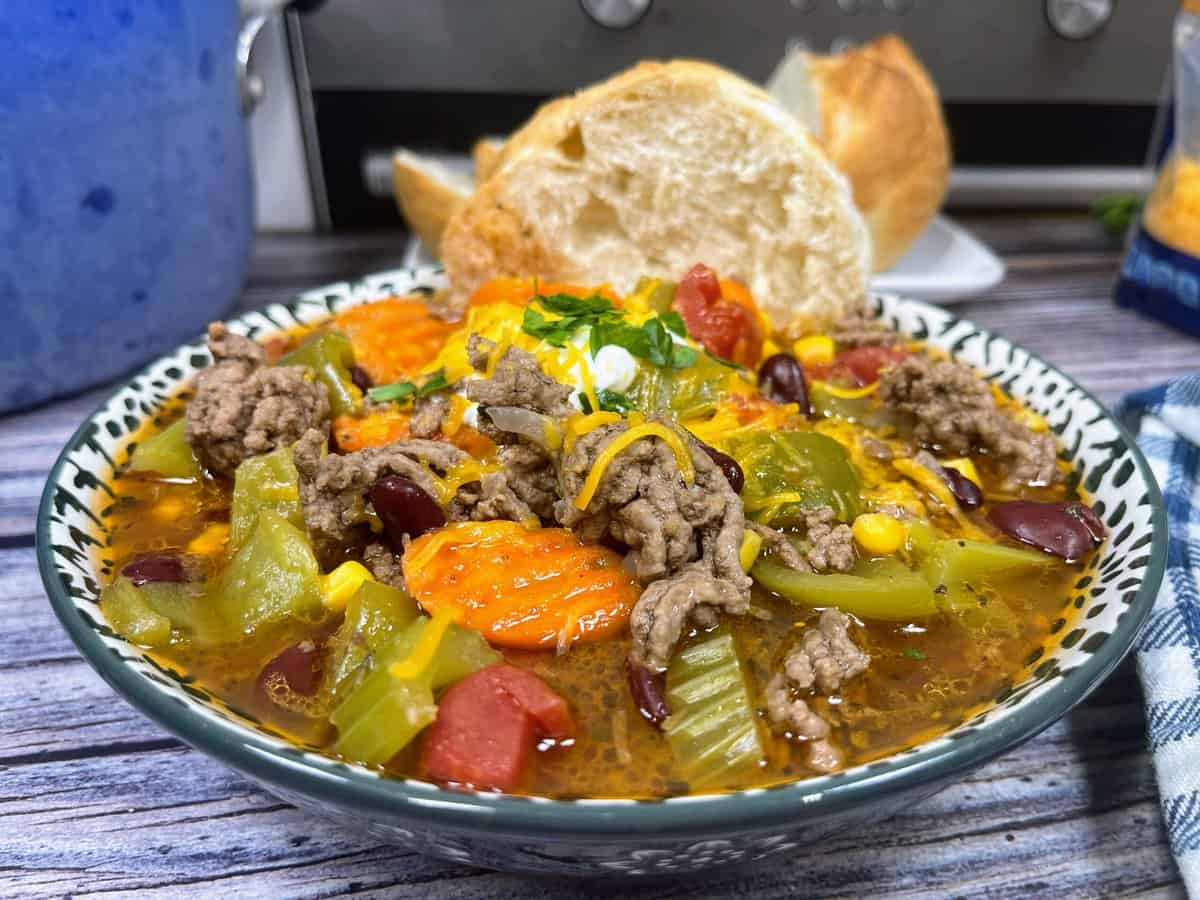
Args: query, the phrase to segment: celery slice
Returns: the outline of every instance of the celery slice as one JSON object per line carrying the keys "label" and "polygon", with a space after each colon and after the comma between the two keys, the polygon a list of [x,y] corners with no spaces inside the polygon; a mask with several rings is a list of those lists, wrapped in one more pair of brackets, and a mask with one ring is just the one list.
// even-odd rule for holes
{"label": "celery slice", "polygon": [[293,462],[291,447],[283,447],[266,454],[246,459],[236,468],[231,510],[230,546],[235,549],[240,547],[253,531],[259,512],[263,509],[271,509],[299,529],[305,528],[299,495],[299,477]]}
{"label": "celery slice", "polygon": [[427,666],[410,677],[397,677],[392,667],[412,658],[431,622],[428,617],[421,616],[408,624],[385,648],[379,651],[369,674],[347,694],[331,715],[331,720],[340,733],[333,749],[341,755],[370,765],[382,765],[400,751],[425,727],[433,721],[437,708],[433,701],[433,691],[501,659],[479,633],[451,624],[446,629]]}
{"label": "celery slice", "polygon": [[202,477],[201,467],[187,439],[185,419],[181,419],[136,446],[126,471],[155,474],[167,478],[197,480]]}
{"label": "celery slice", "polygon": [[333,749],[341,756],[370,765],[382,765],[408,744],[422,730],[434,721],[437,709],[429,682],[425,679],[405,680],[393,678],[385,667],[375,671],[346,698],[332,713],[330,719],[338,729],[338,737]]}
{"label": "celery slice", "polygon": [[171,635],[171,620],[164,615],[154,610],[140,589],[124,578],[120,578],[112,584],[104,588],[100,598],[100,609],[113,629],[135,643],[146,646],[161,647],[169,643]]}
{"label": "celery slice", "polygon": [[663,724],[663,730],[687,780],[693,787],[728,778],[741,769],[758,764],[763,757],[763,747],[756,716],[732,634],[724,628],[718,629],[677,653],[668,667],[666,694],[672,713]]}
{"label": "celery slice", "polygon": [[318,564],[305,535],[278,513],[269,509],[261,509],[252,532],[235,554],[211,592],[210,599],[229,627],[236,633],[248,635],[266,625],[293,619],[317,621],[323,613]]}
{"label": "celery slice", "polygon": [[389,645],[401,630],[420,614],[414,600],[404,591],[379,582],[365,582],[347,603],[343,622],[330,642],[328,670],[330,687],[335,697],[340,698],[357,683],[355,676],[369,658]]}

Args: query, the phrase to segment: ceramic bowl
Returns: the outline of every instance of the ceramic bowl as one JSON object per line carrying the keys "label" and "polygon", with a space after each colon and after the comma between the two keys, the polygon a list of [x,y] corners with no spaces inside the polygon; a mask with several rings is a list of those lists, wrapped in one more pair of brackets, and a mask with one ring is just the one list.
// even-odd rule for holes
{"label": "ceramic bowl", "polygon": [[[1084,389],[1034,355],[939,308],[889,295],[877,295],[875,306],[885,320],[975,366],[1045,417],[1062,439],[1065,453],[1110,532],[1103,547],[1062,600],[1062,611],[1045,646],[1032,653],[1010,684],[994,700],[944,736],[883,759],[823,777],[733,793],[646,800],[549,799],[445,790],[417,780],[388,777],[287,742],[268,726],[229,706],[121,638],[107,625],[97,605],[98,589],[111,570],[105,554],[112,469],[125,461],[123,443],[211,358],[200,341],[182,347],[129,380],[78,429],[53,468],[38,512],[38,559],[53,609],[87,660],[126,699],[184,741],[227,764],[287,801],[414,849],[480,867],[579,875],[676,873],[765,859],[839,831],[883,819],[1044,729],[1082,700],[1122,659],[1150,609],[1164,569],[1167,532],[1160,492],[1130,435]],[[230,322],[233,330],[259,338],[352,305],[400,293],[432,291],[442,283],[437,268],[397,270],[305,293],[290,304],[272,306]]]}

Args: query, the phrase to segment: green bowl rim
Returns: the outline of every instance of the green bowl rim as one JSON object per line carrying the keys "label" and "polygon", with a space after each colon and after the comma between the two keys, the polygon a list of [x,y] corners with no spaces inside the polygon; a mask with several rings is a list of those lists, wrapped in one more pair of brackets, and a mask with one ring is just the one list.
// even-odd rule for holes
{"label": "green bowl rim", "polygon": [[[367,817],[463,832],[552,841],[611,840],[640,835],[664,839],[792,829],[894,793],[918,790],[978,766],[1050,726],[1080,702],[1125,658],[1152,607],[1165,570],[1168,536],[1166,514],[1159,486],[1134,438],[1105,405],[1061,370],[1022,347],[1030,360],[1061,376],[1102,411],[1130,452],[1150,498],[1152,538],[1149,563],[1134,600],[1102,646],[1040,695],[995,724],[987,723],[931,751],[918,748],[835,775],[722,794],[693,795],[650,800],[602,799],[573,800],[455,791],[411,779],[389,778],[326,757],[319,766],[274,746],[267,738],[235,723],[211,719],[169,695],[123,661],[77,611],[58,578],[49,539],[53,494],[68,455],[75,451],[92,421],[136,375],[124,380],[78,427],[51,468],[39,505],[36,526],[36,552],[41,577],[55,613],[86,660],[109,685],[144,714],[187,743],[253,779]],[[945,314],[991,339],[993,333],[932,304],[891,294],[903,303]]]}

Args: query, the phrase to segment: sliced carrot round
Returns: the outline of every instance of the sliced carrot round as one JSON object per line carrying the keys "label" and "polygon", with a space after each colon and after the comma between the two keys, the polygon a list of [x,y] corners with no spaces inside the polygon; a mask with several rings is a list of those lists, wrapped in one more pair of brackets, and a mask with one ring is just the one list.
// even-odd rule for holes
{"label": "sliced carrot round", "polygon": [[412,378],[431,362],[441,350],[448,336],[460,326],[434,316],[426,304],[417,297],[388,299],[347,309],[336,316],[336,325],[349,337],[355,353],[355,363],[368,373],[375,384],[380,385]]}
{"label": "sliced carrot round", "polygon": [[608,285],[589,287],[530,278],[501,277],[493,279],[480,286],[470,298],[469,305],[473,307],[484,306],[501,303],[508,303],[520,306],[528,303],[535,294],[550,295],[561,293],[579,297],[587,297],[599,295],[619,305],[620,299]]}
{"label": "sliced carrot round", "polygon": [[625,628],[640,591],[638,583],[624,570],[620,555],[606,548],[584,544],[569,530],[558,528],[526,528],[510,521],[457,523],[412,541],[403,558],[404,576],[410,591],[427,613],[454,607],[462,612],[461,624],[479,631],[494,645],[523,649],[543,649],[607,637]]}

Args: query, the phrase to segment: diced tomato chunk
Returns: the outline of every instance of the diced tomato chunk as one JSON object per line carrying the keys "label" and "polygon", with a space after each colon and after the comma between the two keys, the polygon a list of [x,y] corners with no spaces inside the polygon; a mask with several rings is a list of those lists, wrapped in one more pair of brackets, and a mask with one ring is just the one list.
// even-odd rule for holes
{"label": "diced tomato chunk", "polygon": [[505,691],[486,675],[486,668],[449,687],[439,703],[437,717],[423,741],[421,768],[433,781],[457,783],[483,789],[511,790],[517,785],[534,747],[535,729],[533,718]]}
{"label": "diced tomato chunk", "polygon": [[461,784],[483,789],[511,790],[518,784],[539,736],[562,739],[573,735],[575,727],[565,701],[535,675],[512,666],[500,664],[484,668],[453,685],[441,698],[436,720],[425,737],[422,750],[421,768],[432,780]]}
{"label": "diced tomato chunk", "polygon": [[758,363],[762,353],[763,337],[762,329],[754,310],[746,305],[750,294],[742,288],[735,293],[741,300],[722,297],[721,283],[712,269],[702,264],[697,264],[684,277],[677,288],[675,305],[684,320],[690,335],[715,356],[752,367]]}
{"label": "diced tomato chunk", "polygon": [[560,740],[571,738],[575,733],[575,723],[569,711],[566,700],[551,689],[536,675],[526,670],[511,666],[496,665],[485,669],[499,686],[509,694],[534,720],[539,736]]}
{"label": "diced tomato chunk", "polygon": [[902,360],[910,354],[905,348],[885,346],[864,346],[843,351],[837,354],[829,373],[829,378],[853,381],[859,386],[864,386],[877,380],[881,370]]}

